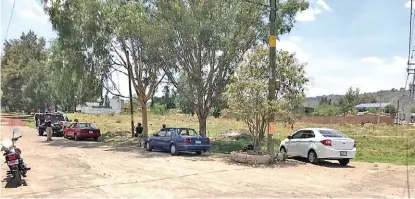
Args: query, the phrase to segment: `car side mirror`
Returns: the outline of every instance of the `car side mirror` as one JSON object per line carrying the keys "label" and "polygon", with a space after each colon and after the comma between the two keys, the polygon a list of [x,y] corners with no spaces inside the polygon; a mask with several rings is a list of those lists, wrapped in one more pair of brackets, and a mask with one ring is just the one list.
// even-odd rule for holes
{"label": "car side mirror", "polygon": [[292,139],[292,136],[287,136],[287,137],[289,140]]}

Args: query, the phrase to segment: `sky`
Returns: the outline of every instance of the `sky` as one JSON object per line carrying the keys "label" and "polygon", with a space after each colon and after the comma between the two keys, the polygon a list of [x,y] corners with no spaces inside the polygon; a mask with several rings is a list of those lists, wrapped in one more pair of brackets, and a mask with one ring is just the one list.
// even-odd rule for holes
{"label": "sky", "polygon": [[[286,50],[295,53],[300,61],[307,63],[306,69],[307,75],[311,81],[307,86],[306,93],[308,97],[333,94],[344,94],[350,86],[359,88],[361,92],[372,92],[404,87],[406,75],[406,66],[408,54],[409,22],[410,4],[408,0],[308,0],[311,7],[295,16],[297,21],[293,29],[289,34],[283,35],[277,43],[277,48]],[[44,13],[39,0],[17,0],[6,39],[18,38],[24,32],[32,30],[37,34],[50,40],[58,36],[53,31],[48,16]],[[14,0],[1,0],[1,40],[5,39],[8,25]],[[126,76],[119,74],[119,83],[122,94],[128,95],[128,80]]]}

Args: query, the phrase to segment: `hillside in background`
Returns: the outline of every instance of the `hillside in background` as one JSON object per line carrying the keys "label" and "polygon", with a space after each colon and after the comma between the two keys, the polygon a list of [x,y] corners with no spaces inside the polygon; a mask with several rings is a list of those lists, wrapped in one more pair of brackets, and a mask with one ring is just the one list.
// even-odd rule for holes
{"label": "hillside in background", "polygon": [[[378,102],[389,102],[396,107],[398,101],[402,96],[404,92],[403,88],[399,89],[401,90],[396,89],[377,91],[378,92],[366,93],[369,94],[373,94],[376,98]],[[332,100],[332,102],[336,102],[337,103],[342,96],[343,95],[323,95],[325,96],[308,97],[305,101],[305,105],[311,107],[317,107],[319,103],[319,100],[323,97],[327,97],[327,98]]]}

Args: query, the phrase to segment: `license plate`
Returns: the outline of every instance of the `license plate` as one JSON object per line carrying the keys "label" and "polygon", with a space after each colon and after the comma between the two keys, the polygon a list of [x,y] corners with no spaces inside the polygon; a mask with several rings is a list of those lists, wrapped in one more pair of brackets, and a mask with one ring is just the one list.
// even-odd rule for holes
{"label": "license plate", "polygon": [[8,161],[8,165],[14,165],[19,164],[19,161],[17,160],[11,160],[13,161]]}
{"label": "license plate", "polygon": [[201,141],[200,140],[196,140],[195,143],[197,144],[201,144]]}
{"label": "license plate", "polygon": [[347,152],[345,151],[341,151],[340,154],[340,156],[347,156]]}
{"label": "license plate", "polygon": [[94,133],[92,132],[94,131],[89,131],[90,134]]}

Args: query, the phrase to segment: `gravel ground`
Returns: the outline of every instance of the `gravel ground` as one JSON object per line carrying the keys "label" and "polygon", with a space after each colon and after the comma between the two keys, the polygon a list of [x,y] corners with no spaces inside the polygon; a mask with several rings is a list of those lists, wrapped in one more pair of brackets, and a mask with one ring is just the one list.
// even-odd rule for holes
{"label": "gravel ground", "polygon": [[[147,152],[137,148],[116,148],[92,141],[78,141],[68,140],[58,137],[54,137],[52,142],[46,142],[46,137],[37,136],[36,129],[20,126],[18,134],[23,136],[16,145],[23,150],[22,156],[32,169],[28,174],[25,186],[15,187],[10,183],[2,182],[1,197],[13,198],[30,197],[70,198],[87,197],[129,197],[197,198],[214,197],[345,197],[408,197],[407,174],[406,166],[387,164],[351,162],[349,166],[343,167],[336,162],[324,162],[319,165],[313,165],[297,160],[290,160],[283,165],[278,165],[271,167],[256,167],[240,165],[229,162],[228,158],[205,154],[201,156],[186,154],[175,156],[160,152]],[[14,123],[3,119],[1,131],[3,139],[11,136],[11,127],[5,125]],[[410,189],[411,197],[415,197],[415,167],[411,166],[409,171],[412,188]],[[7,168],[7,164],[1,164],[1,176],[5,175]]]}

